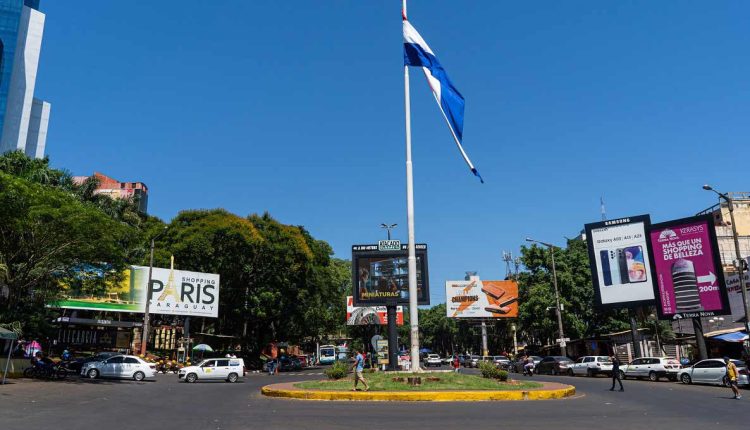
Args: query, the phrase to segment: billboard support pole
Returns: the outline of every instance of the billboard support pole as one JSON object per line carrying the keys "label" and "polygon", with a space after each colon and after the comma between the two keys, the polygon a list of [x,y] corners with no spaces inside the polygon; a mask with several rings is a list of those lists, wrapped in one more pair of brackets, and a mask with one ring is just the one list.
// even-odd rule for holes
{"label": "billboard support pole", "polygon": [[398,342],[397,319],[397,308],[396,304],[390,304],[386,306],[387,310],[388,336],[388,350],[389,370],[395,371],[398,370]]}
{"label": "billboard support pole", "polygon": [[634,347],[634,351],[637,359],[643,356],[640,342],[638,339],[637,321],[636,323],[635,313],[634,309],[630,308],[628,310],[630,318],[631,334],[632,340]]}
{"label": "billboard support pole", "polygon": [[[408,65],[404,65],[405,122],[406,158],[407,204],[408,242],[408,272],[410,329],[411,363],[411,371],[416,372],[421,372],[419,361],[419,338],[417,284],[416,273],[415,233],[414,220],[414,209],[413,176],[411,142],[410,99]],[[406,0],[402,0],[402,16],[406,21],[407,13]]]}
{"label": "billboard support pole", "polygon": [[708,358],[707,349],[704,336],[701,319],[697,317],[692,318],[694,330],[696,338],[696,342],[698,349],[700,359],[703,360]]}
{"label": "billboard support pole", "polygon": [[150,250],[149,271],[145,302],[144,318],[143,322],[141,346],[140,354],[145,355],[148,341],[150,317],[149,312],[152,290],[152,279],[153,265],[155,242],[157,238],[166,232],[169,226],[167,224],[163,230],[151,239]]}
{"label": "billboard support pole", "polygon": [[482,319],[481,323],[482,345],[482,356],[487,356],[489,355],[488,350],[488,339],[486,321]]}

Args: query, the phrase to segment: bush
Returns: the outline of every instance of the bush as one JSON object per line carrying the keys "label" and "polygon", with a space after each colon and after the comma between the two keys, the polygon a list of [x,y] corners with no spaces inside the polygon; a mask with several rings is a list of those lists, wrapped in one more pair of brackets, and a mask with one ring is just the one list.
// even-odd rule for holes
{"label": "bush", "polygon": [[347,364],[341,361],[336,361],[331,367],[325,370],[325,375],[330,379],[334,380],[338,380],[344,378],[348,373],[348,368]]}
{"label": "bush", "polygon": [[495,379],[504,382],[508,381],[508,372],[504,370],[498,369],[493,363],[487,362],[480,362],[479,367],[481,374],[483,378],[491,379]]}

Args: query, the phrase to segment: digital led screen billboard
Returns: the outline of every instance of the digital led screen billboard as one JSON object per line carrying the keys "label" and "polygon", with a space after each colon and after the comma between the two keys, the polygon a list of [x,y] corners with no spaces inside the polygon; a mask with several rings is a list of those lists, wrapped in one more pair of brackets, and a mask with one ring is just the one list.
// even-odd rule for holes
{"label": "digital led screen billboard", "polygon": [[[406,244],[401,244],[401,251],[380,251],[377,244],[352,245],[352,270],[354,305],[359,306],[385,306],[389,304],[409,304],[408,267],[408,252]],[[417,288],[417,301],[419,305],[430,305],[427,255],[427,246],[423,244],[416,244]]]}

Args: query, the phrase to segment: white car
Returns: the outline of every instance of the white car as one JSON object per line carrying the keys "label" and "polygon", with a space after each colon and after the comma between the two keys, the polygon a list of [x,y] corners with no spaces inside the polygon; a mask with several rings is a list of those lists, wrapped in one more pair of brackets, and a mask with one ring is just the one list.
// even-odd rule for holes
{"label": "white car", "polygon": [[605,356],[585,356],[580,358],[572,365],[568,369],[568,371],[571,376],[584,375],[592,377],[601,374],[611,375],[612,371],[612,363],[609,357]]}
{"label": "white car", "polygon": [[427,367],[431,366],[435,366],[439,367],[443,364],[438,354],[428,354],[424,360],[424,365]]}
{"label": "white car", "polygon": [[141,381],[146,378],[154,378],[156,371],[156,365],[152,363],[148,363],[139,357],[130,355],[117,355],[104,360],[86,363],[81,370],[81,375],[93,379],[101,377],[106,378],[131,378],[137,381]]}
{"label": "white car", "polygon": [[[726,375],[726,365],[723,359],[708,359],[697,362],[692,366],[680,370],[678,374],[678,378],[683,384],[702,383],[722,385],[728,385],[728,379]],[[739,360],[732,360],[738,368],[738,385],[745,386],[749,384],[748,370],[744,363]]]}
{"label": "white car", "polygon": [[676,381],[678,373],[681,367],[680,363],[676,359],[669,357],[644,357],[633,360],[631,363],[620,367],[620,375],[622,379],[629,377],[639,378],[647,378],[652,381],[656,381],[661,377],[666,377],[672,381]]}
{"label": "white car", "polygon": [[196,365],[182,368],[179,372],[178,378],[187,382],[193,383],[199,380],[223,380],[233,383],[244,377],[246,372],[243,359],[239,358],[214,358],[204,360]]}

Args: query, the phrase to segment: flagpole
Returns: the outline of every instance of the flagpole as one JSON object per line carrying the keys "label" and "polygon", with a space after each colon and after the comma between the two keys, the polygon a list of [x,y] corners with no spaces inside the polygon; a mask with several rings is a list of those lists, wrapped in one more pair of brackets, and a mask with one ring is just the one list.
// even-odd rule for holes
{"label": "flagpole", "polygon": [[[410,329],[411,351],[411,367],[413,372],[421,372],[419,356],[419,338],[417,286],[415,244],[413,178],[411,142],[410,101],[409,76],[408,65],[404,65],[404,74],[405,114],[406,149],[406,170],[407,192],[407,213],[408,235],[408,272]],[[402,19],[407,20],[407,9],[406,0],[402,0]]]}

